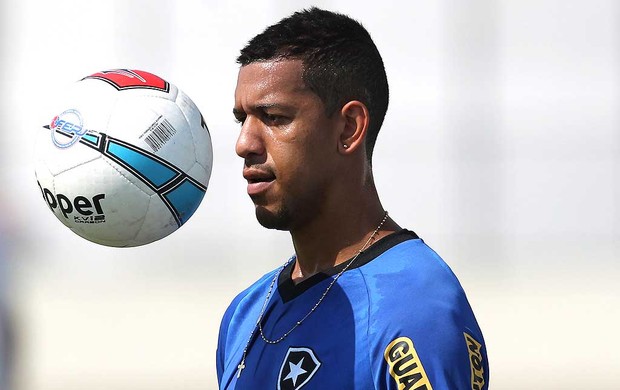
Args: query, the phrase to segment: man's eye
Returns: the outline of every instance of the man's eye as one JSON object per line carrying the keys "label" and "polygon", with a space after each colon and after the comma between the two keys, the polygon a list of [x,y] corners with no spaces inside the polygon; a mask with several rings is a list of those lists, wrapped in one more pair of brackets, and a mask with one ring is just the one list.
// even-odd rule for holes
{"label": "man's eye", "polygon": [[282,125],[288,123],[288,118],[284,116],[280,115],[270,114],[264,114],[263,116],[263,120],[265,124],[270,125]]}

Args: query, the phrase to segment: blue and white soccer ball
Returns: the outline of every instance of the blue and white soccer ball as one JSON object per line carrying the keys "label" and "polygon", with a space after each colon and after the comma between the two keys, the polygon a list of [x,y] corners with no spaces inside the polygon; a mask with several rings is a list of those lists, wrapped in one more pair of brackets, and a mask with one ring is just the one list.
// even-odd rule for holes
{"label": "blue and white soccer ball", "polygon": [[205,194],[212,169],[212,148],[210,134],[199,110],[189,97],[174,85],[153,74],[137,70],[117,69],[95,73],[75,83],[63,99],[57,105],[59,110],[50,115],[51,122],[36,132],[35,163],[36,178],[45,202],[60,221],[78,235],[99,244],[118,247],[140,246],[158,240],[172,233],[185,223],[197,209]]}

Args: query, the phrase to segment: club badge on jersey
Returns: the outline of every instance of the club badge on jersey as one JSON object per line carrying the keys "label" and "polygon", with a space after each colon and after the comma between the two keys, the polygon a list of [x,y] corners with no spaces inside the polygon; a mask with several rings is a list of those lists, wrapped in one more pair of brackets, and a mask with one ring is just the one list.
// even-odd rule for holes
{"label": "club badge on jersey", "polygon": [[308,383],[320,368],[321,363],[312,349],[303,347],[290,347],[284,359],[279,373],[278,390],[298,390]]}

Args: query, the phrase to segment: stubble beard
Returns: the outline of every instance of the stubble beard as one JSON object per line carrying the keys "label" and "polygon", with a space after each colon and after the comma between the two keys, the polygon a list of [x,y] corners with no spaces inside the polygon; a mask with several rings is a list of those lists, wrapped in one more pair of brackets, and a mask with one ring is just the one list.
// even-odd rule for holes
{"label": "stubble beard", "polygon": [[311,191],[306,189],[304,194],[295,196],[281,197],[278,202],[270,207],[263,203],[264,200],[258,198],[252,199],[255,205],[255,214],[258,221],[265,228],[278,230],[289,231],[297,230],[310,222],[316,215],[320,213],[321,206],[325,200],[323,191]]}
{"label": "stubble beard", "polygon": [[273,211],[261,206],[256,206],[255,214],[258,221],[262,226],[268,229],[283,230],[290,230],[292,221],[290,214],[286,206],[280,206],[277,210]]}

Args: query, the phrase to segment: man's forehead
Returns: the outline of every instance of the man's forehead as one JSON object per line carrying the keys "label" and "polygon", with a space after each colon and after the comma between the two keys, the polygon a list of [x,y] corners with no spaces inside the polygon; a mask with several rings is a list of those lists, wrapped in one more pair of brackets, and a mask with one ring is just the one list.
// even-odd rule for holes
{"label": "man's forehead", "polygon": [[308,91],[302,79],[303,65],[301,60],[293,60],[279,59],[274,60],[255,62],[249,64],[242,67],[239,72],[237,84],[236,94],[267,95],[280,92],[285,93],[292,93]]}

